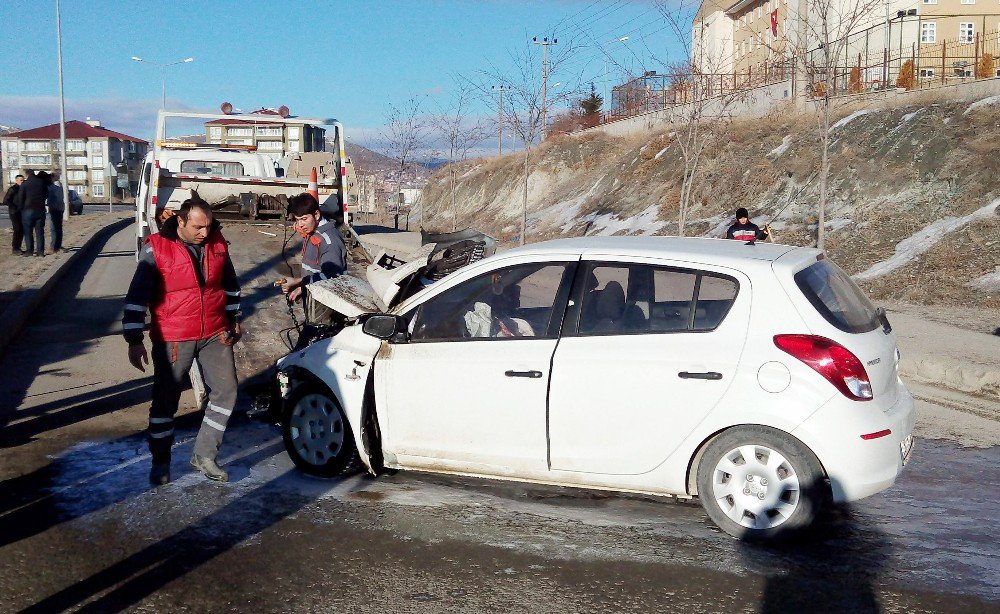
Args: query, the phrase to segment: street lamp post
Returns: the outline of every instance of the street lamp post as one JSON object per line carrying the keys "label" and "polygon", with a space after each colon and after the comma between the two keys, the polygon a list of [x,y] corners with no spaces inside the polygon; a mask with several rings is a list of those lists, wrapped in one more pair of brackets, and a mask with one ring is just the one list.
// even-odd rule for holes
{"label": "street lamp post", "polygon": [[178,61],[164,64],[149,61],[132,55],[131,60],[138,62],[152,64],[160,68],[161,74],[161,90],[162,94],[161,105],[161,110],[165,110],[165,90],[166,70],[168,67],[180,64],[193,62],[195,58],[191,57]]}
{"label": "street lamp post", "polygon": [[56,0],[55,8],[56,12],[57,46],[59,91],[60,115],[60,182],[62,187],[64,208],[63,219],[68,221],[71,208],[69,200],[66,165],[66,142],[65,119],[65,110],[63,84],[63,72],[61,30],[61,22],[60,1]]}
{"label": "street lamp post", "polygon": [[[609,77],[609,61],[612,57],[609,52],[605,52],[605,72],[604,76],[605,86],[605,92],[606,96],[604,102],[606,108],[610,109],[612,90]],[[620,42],[624,43],[629,40],[630,37],[626,35],[618,38],[610,43]]]}

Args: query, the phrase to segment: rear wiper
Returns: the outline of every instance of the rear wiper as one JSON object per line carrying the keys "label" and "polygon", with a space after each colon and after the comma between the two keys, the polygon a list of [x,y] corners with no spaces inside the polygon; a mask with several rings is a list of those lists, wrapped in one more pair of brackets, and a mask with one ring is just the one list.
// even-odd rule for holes
{"label": "rear wiper", "polygon": [[891,325],[887,317],[886,310],[882,307],[876,307],[876,316],[881,324],[884,334],[889,334],[892,330]]}

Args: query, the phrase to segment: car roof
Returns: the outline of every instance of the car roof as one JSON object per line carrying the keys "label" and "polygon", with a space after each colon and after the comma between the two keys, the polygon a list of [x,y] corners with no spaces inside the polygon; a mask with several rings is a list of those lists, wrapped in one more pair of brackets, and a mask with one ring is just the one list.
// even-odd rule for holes
{"label": "car roof", "polygon": [[736,266],[747,261],[760,261],[771,262],[792,251],[799,250],[819,253],[813,249],[763,242],[748,243],[741,241],[723,239],[665,236],[613,236],[609,237],[584,237],[544,241],[505,251],[503,255],[533,255],[578,253],[584,256],[600,256],[605,255],[655,257],[678,260]]}

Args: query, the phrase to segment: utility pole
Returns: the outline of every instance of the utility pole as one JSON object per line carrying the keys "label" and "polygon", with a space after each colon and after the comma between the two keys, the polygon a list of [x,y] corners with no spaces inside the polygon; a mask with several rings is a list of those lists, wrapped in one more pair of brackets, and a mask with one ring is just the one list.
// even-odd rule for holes
{"label": "utility pole", "polygon": [[546,37],[539,41],[537,37],[533,37],[533,43],[541,45],[543,50],[542,71],[541,100],[541,141],[545,138],[547,123],[547,99],[546,92],[548,73],[547,46],[557,44],[557,39],[553,38],[551,41]]}
{"label": "utility pole", "polygon": [[492,90],[498,93],[498,155],[502,155],[503,122],[503,93],[510,90],[510,88],[502,85],[500,86],[491,86]]}
{"label": "utility pole", "polygon": [[63,195],[64,210],[63,215],[63,220],[69,220],[70,210],[66,166],[66,140],[65,117],[65,110],[63,86],[63,70],[61,36],[61,24],[60,1],[56,0],[57,51],[58,61],[59,94],[60,108],[60,179]]}

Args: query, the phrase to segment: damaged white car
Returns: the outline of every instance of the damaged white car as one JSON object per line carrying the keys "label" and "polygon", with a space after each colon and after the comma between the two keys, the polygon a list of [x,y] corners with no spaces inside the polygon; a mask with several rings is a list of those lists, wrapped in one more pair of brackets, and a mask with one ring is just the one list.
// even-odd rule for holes
{"label": "damaged white car", "polygon": [[[825,500],[852,502],[892,486],[911,452],[913,401],[897,374],[898,352],[889,321],[839,268],[814,249],[710,239],[651,237],[572,238],[536,244],[479,260],[424,288],[425,256],[392,271],[375,269],[373,285],[348,277],[327,281],[315,297],[348,319],[343,331],[283,357],[278,364],[284,441],[294,464],[312,474],[331,476],[357,470],[406,469],[661,495],[698,496],[712,520],[730,535],[752,539],[772,539],[808,526]],[[396,305],[393,293],[403,288],[410,295]]]}

